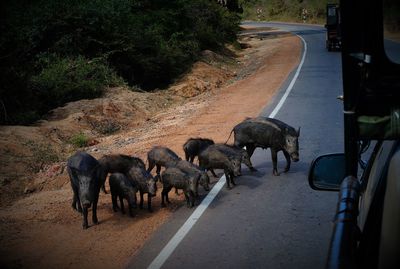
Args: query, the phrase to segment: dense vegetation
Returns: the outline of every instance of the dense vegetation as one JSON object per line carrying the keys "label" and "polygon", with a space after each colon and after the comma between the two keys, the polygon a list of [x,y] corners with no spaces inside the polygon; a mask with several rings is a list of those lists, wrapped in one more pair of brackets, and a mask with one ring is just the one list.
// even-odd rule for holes
{"label": "dense vegetation", "polygon": [[240,20],[237,13],[215,1],[209,0],[178,0],[174,1],[156,0],[13,0],[3,0],[0,5],[0,124],[24,124],[33,122],[50,110],[67,102],[83,98],[93,98],[101,95],[105,87],[126,84],[139,87],[146,90],[165,87],[186,70],[196,59],[200,51],[205,49],[218,50],[226,43],[234,41]]}
{"label": "dense vegetation", "polygon": [[[281,21],[316,23],[325,24],[326,3],[338,3],[340,0],[246,0],[242,2],[244,12],[243,17],[247,19],[256,20]],[[304,15],[304,10],[306,14]]]}

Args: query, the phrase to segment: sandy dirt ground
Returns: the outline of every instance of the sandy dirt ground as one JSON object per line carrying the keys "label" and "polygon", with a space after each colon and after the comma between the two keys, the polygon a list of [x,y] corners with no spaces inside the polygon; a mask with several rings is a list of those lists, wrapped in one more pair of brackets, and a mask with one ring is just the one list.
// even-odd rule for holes
{"label": "sandy dirt ground", "polygon": [[[89,215],[89,229],[83,230],[81,226],[81,215],[71,209],[72,191],[64,168],[66,158],[54,163],[44,165],[50,157],[48,151],[43,152],[39,149],[46,141],[57,156],[68,156],[76,149],[65,142],[78,130],[92,137],[92,146],[83,149],[97,158],[109,153],[121,153],[133,155],[146,160],[146,153],[154,145],[167,146],[183,157],[182,145],[189,137],[201,137],[210,138],[217,142],[225,142],[234,126],[245,118],[258,115],[293,69],[297,66],[301,51],[301,43],[297,37],[290,35],[276,35],[272,33],[262,38],[251,34],[239,38],[243,49],[232,53],[231,57],[224,57],[205,51],[204,60],[195,64],[192,71],[167,90],[150,93],[133,92],[125,89],[111,89],[103,99],[75,102],[54,111],[47,120],[30,127],[0,127],[0,143],[2,168],[0,186],[0,268],[123,268],[127,262],[161,225],[173,217],[175,211],[185,204],[183,195],[177,196],[171,192],[170,197],[172,203],[166,208],[160,208],[160,187],[153,201],[153,213],[138,209],[134,218],[112,211],[110,194],[101,193],[98,208],[99,225],[92,225]],[[106,128],[114,127],[117,131],[110,135],[100,134],[99,126]],[[216,182],[216,178],[211,177],[212,184]]]}

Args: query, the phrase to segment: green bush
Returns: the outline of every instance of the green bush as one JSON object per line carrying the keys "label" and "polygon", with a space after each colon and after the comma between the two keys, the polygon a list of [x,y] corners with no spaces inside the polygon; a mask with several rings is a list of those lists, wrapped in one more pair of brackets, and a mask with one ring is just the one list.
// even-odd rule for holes
{"label": "green bush", "polygon": [[88,60],[81,56],[74,58],[64,58],[54,55],[40,57],[40,62],[44,65],[40,73],[34,76],[30,80],[30,86],[33,92],[41,101],[41,107],[38,108],[39,112],[44,113],[50,109],[60,106],[68,102],[83,99],[92,99],[100,96],[106,86],[116,86],[124,82],[109,68],[105,62],[99,59]]}
{"label": "green bush", "polygon": [[73,135],[70,139],[70,144],[71,144],[76,147],[80,148],[82,147],[86,147],[88,145],[89,141],[89,137],[87,137],[84,133],[80,132],[80,133]]}
{"label": "green bush", "polygon": [[214,50],[222,48],[225,43],[234,41],[240,20],[237,14],[211,0],[178,0],[174,1],[156,0],[68,0],[3,0],[0,5],[0,103],[3,107],[0,111],[0,124],[22,123],[43,115],[47,110],[79,98],[92,98],[100,95],[104,87],[120,83],[119,76],[130,85],[135,85],[150,91],[156,88],[164,88],[187,70],[197,58],[201,50],[208,49]]}

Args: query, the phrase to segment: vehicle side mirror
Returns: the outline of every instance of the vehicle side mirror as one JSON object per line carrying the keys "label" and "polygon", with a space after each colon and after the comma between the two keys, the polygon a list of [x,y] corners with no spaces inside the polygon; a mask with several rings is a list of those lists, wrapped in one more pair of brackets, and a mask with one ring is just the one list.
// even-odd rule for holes
{"label": "vehicle side mirror", "polygon": [[329,154],[320,156],[313,160],[310,167],[308,179],[309,179],[309,184],[311,188],[316,190],[335,191],[339,191],[341,183],[345,177],[345,155],[342,153],[337,153],[333,154]]}

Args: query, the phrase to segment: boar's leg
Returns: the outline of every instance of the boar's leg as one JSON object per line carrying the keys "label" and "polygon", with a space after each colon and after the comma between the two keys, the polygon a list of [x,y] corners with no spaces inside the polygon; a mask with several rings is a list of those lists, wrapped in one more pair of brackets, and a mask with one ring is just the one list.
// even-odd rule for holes
{"label": "boar's leg", "polygon": [[284,150],[283,149],[283,153],[286,159],[287,164],[285,168],[284,172],[288,172],[290,168],[291,162],[289,153]]}
{"label": "boar's leg", "polygon": [[82,209],[83,217],[83,224],[82,222],[83,229],[87,229],[88,227],[88,219],[87,221],[88,213],[88,209],[87,207],[83,207]]}
{"label": "boar's leg", "polygon": [[193,208],[195,203],[195,194],[191,191],[189,191],[189,198],[190,208]]}
{"label": "boar's leg", "polygon": [[194,196],[191,191],[184,191],[184,194],[186,199],[187,207],[190,208],[194,207]]}
{"label": "boar's leg", "polygon": [[93,224],[98,224],[97,211],[98,197],[99,197],[98,195],[99,193],[95,195],[93,203],[92,212],[92,220]]}
{"label": "boar's leg", "polygon": [[152,194],[148,193],[148,199],[147,197],[148,203],[148,210],[149,212],[153,212],[151,204],[151,198],[152,200],[151,195]]}
{"label": "boar's leg", "polygon": [[161,207],[166,207],[164,200],[165,201],[168,203],[170,203],[168,196],[168,192],[172,189],[171,188],[167,188],[163,187],[163,189],[161,193],[162,200],[161,203]]}
{"label": "boar's leg", "polygon": [[140,199],[139,206],[140,209],[143,209],[143,201],[144,197],[142,196],[144,196],[144,192],[143,191],[139,191],[140,195]]}
{"label": "boar's leg", "polygon": [[122,214],[125,214],[124,203],[123,204],[123,199],[122,195],[119,195],[120,203],[121,210]]}
{"label": "boar's leg", "polygon": [[190,197],[188,193],[188,191],[184,191],[185,199],[186,199],[187,207],[190,208]]}
{"label": "boar's leg", "polygon": [[82,212],[82,208],[80,202],[79,196],[77,191],[76,191],[74,187],[73,188],[73,195],[72,208],[77,211],[81,213]]}
{"label": "boar's leg", "polygon": [[[82,209],[79,197],[79,189],[77,185],[78,185],[79,179],[78,177],[71,168],[68,167],[67,170],[68,173],[70,178],[72,190],[73,190],[73,198],[72,203],[71,205],[74,210],[76,210],[81,213],[82,211]],[[75,182],[76,184],[73,183]]]}
{"label": "boar's leg", "polygon": [[133,219],[134,215],[133,208],[128,202],[129,208],[129,213],[130,217],[132,217]]}
{"label": "boar's leg", "polygon": [[154,167],[155,165],[155,162],[153,160],[149,159],[148,160],[149,166],[147,170],[147,171],[149,174]]}
{"label": "boar's leg", "polygon": [[105,183],[108,173],[109,172],[104,171],[103,167],[100,173],[99,171],[100,182],[102,191],[106,194],[107,194],[106,188],[105,187]]}
{"label": "boar's leg", "polygon": [[114,193],[112,193],[112,201],[113,211],[116,212],[117,212],[119,208],[117,202],[117,195]]}
{"label": "boar's leg", "polygon": [[277,151],[271,148],[271,154],[273,165],[273,175],[275,176],[279,176],[279,174],[277,170]]}
{"label": "boar's leg", "polygon": [[254,152],[256,147],[255,146],[254,144],[246,144],[246,150],[249,156],[249,158],[251,158]]}
{"label": "boar's leg", "polygon": [[232,175],[228,172],[230,171],[224,170],[226,181],[227,187],[228,189],[232,189],[231,185],[229,184],[232,182],[230,178],[231,176]]}
{"label": "boar's leg", "polygon": [[236,183],[234,181],[234,173],[232,172],[228,172],[229,174],[229,178],[233,186],[234,185],[235,187]]}
{"label": "boar's leg", "polygon": [[156,173],[159,178],[162,178],[160,177],[161,165],[157,164],[156,167]]}

